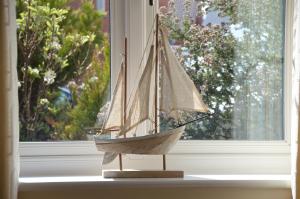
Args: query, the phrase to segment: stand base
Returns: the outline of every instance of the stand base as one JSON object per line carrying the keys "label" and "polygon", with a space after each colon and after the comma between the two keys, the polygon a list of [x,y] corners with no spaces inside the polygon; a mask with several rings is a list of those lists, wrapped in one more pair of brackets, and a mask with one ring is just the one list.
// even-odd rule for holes
{"label": "stand base", "polygon": [[158,170],[121,170],[123,171],[117,170],[103,170],[102,175],[105,178],[183,178],[184,176],[184,172],[182,171],[178,171]]}

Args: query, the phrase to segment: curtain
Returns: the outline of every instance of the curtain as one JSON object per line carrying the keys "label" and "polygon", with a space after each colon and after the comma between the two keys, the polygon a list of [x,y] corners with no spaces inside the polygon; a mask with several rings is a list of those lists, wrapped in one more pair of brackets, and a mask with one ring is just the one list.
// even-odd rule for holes
{"label": "curtain", "polygon": [[300,134],[300,130],[299,126],[300,124],[299,93],[300,95],[299,88],[300,90],[299,83],[299,79],[300,57],[300,12],[299,14],[300,8],[300,0],[294,0],[293,35],[293,56],[292,75],[293,73],[292,80],[292,107],[291,120],[292,127],[291,125],[292,130],[291,135],[291,154],[292,166],[291,170],[292,180],[292,193],[294,199],[300,199],[300,194],[299,190],[300,186],[300,155],[298,151],[300,150],[299,140]]}
{"label": "curtain", "polygon": [[19,137],[18,116],[18,92],[17,71],[16,67],[17,61],[16,27],[15,0],[5,0],[0,2],[0,78],[0,199],[17,199],[18,180],[19,172],[19,164],[18,143]]}

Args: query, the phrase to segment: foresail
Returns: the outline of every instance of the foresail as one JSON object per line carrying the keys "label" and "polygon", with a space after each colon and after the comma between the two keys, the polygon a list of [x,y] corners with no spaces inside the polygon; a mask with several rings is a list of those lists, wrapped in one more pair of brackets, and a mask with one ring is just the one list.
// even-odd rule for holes
{"label": "foresail", "polygon": [[162,28],[160,28],[160,32],[162,36],[162,41],[161,64],[161,74],[160,85],[161,89],[160,100],[160,110],[169,114],[175,118],[177,111],[189,111],[206,112],[209,110],[204,102],[203,103],[202,97],[195,86],[193,82],[189,77],[179,62],[177,58],[171,48],[169,44],[168,39],[166,34]]}
{"label": "foresail", "polygon": [[119,73],[117,82],[112,98],[108,114],[108,116],[105,122],[103,130],[103,133],[107,133],[111,131],[118,131],[122,128],[123,124],[123,120],[124,104],[123,106],[124,100],[123,101],[124,95],[124,69],[123,64]]}
{"label": "foresail", "polygon": [[127,116],[125,121],[124,128],[120,135],[125,134],[129,131],[135,128],[140,124],[146,120],[153,119],[154,109],[154,81],[153,58],[154,50],[153,45],[150,50],[149,56],[144,70],[142,74],[138,84],[133,95],[133,100],[129,104],[129,106]]}

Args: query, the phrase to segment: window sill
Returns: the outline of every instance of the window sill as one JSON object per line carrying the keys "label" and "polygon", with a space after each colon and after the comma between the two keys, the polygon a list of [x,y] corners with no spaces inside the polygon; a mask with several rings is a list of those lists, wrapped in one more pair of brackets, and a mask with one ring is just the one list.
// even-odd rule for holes
{"label": "window sill", "polygon": [[[224,141],[179,141],[167,156],[167,168],[175,170],[184,170],[186,174],[216,174],[221,175],[228,174],[232,175],[241,174],[290,174],[290,148],[289,144],[284,142]],[[77,142],[56,142],[20,143],[21,167],[21,177],[46,176],[91,176],[100,175],[101,171],[101,164],[103,153],[97,152],[94,142],[88,141],[81,141]],[[162,169],[161,156],[126,155],[123,160],[123,165],[125,169]],[[115,161],[111,164],[106,166],[105,169],[118,169],[118,162]]]}
{"label": "window sill", "polygon": [[250,198],[264,199],[266,198],[279,199],[291,198],[290,183],[290,175],[187,175],[182,179],[104,179],[100,176],[62,177],[40,177],[20,178],[19,195],[19,199],[24,199],[29,198],[34,199],[43,196],[44,199],[53,198],[71,198],[76,199],[83,195],[85,199],[92,199],[101,196],[104,198],[117,198],[123,195],[127,198],[159,198],[158,195],[161,194],[166,198],[183,198],[183,195],[188,194],[186,197],[191,198],[202,198],[197,194],[207,195],[205,199],[212,198],[232,198],[230,199]]}
{"label": "window sill", "polygon": [[116,178],[106,179],[101,176],[78,176],[56,177],[22,177],[19,179],[20,185],[20,190],[39,189],[37,186],[52,185],[55,186],[78,184],[86,184],[99,186],[116,187],[139,187],[156,186],[163,187],[161,186],[174,187],[188,186],[221,187],[236,187],[271,188],[290,188],[291,175],[185,175],[184,178],[147,178],[135,179],[137,178],[129,179],[130,178],[118,179]]}

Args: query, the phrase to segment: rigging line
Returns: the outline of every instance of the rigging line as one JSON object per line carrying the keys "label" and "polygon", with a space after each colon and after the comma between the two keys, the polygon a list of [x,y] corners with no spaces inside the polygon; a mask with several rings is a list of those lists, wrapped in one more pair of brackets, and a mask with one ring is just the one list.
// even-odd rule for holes
{"label": "rigging line", "polygon": [[209,113],[205,113],[208,114],[201,117],[195,119],[187,122],[179,125],[175,127],[177,128],[185,125],[188,124],[192,123],[201,119],[208,118],[206,117],[213,115]]}
{"label": "rigging line", "polygon": [[[136,79],[140,76],[138,75],[140,72],[142,67],[141,66],[144,60],[145,54],[146,54],[146,50],[149,44],[150,39],[153,35],[151,33],[153,30],[155,23],[155,21],[156,17],[153,18],[153,23],[152,23],[149,35],[147,39],[146,45],[143,51],[142,57],[140,62],[138,66],[138,69],[137,74],[134,81],[135,82],[138,80]],[[126,105],[127,107],[130,103],[132,98],[132,94],[134,90],[135,89],[131,89],[131,91],[129,95],[128,94],[129,98]]]}
{"label": "rigging line", "polygon": [[[203,116],[187,122],[182,124],[180,124],[174,127],[177,128],[183,126],[187,124],[188,124],[198,121],[198,120],[206,118],[214,114],[211,113],[204,113],[202,114],[207,114]],[[154,121],[149,118],[149,121],[153,123],[154,123]],[[155,129],[151,130],[154,131],[154,130]],[[157,126],[159,126],[158,124]]]}
{"label": "rigging line", "polygon": [[[177,128],[185,125],[188,124],[192,123],[201,119],[203,119],[213,115],[212,113],[201,113],[206,115],[203,116],[198,118],[197,118],[193,120],[191,120],[185,123],[177,125],[175,128]],[[154,123],[153,119],[149,118],[147,119],[151,122],[152,122],[153,125]],[[159,126],[158,124],[157,126]],[[153,129],[152,131],[154,131]]]}

